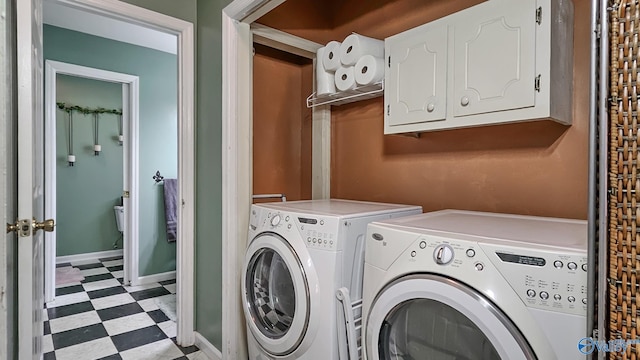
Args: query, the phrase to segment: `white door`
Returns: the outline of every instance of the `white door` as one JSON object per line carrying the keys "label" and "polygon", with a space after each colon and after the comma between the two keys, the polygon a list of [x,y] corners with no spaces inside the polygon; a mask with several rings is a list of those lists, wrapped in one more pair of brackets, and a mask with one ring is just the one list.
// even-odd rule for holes
{"label": "white door", "polygon": [[43,263],[43,233],[35,229],[35,221],[42,221],[43,213],[43,68],[42,41],[42,0],[22,0],[16,2],[17,52],[18,112],[17,137],[18,155],[17,209],[18,223],[18,354],[20,359],[40,359],[42,352],[44,290]]}
{"label": "white door", "polygon": [[285,239],[274,233],[262,233],[253,239],[248,248],[244,268],[244,274],[242,282],[244,309],[249,329],[256,340],[264,349],[274,355],[286,355],[295,351],[305,337],[309,320],[309,285],[300,261]]}
{"label": "white door", "polygon": [[487,298],[467,286],[437,275],[421,274],[404,277],[395,281],[381,292],[372,306],[367,320],[365,336],[367,358],[371,360],[387,359],[391,360],[412,359],[527,360],[538,359],[515,325]]}
{"label": "white door", "polygon": [[465,19],[454,27],[454,94],[453,103],[455,116],[463,116],[535,106],[535,48],[536,34],[535,1],[496,1],[492,4],[488,3],[477,9],[483,11],[468,11]]}
{"label": "white door", "polygon": [[393,126],[433,121],[444,120],[446,116],[447,47],[448,28],[444,24],[439,26],[426,28],[422,27],[410,30],[385,40],[387,51],[387,68],[385,83],[386,120],[388,126]]}

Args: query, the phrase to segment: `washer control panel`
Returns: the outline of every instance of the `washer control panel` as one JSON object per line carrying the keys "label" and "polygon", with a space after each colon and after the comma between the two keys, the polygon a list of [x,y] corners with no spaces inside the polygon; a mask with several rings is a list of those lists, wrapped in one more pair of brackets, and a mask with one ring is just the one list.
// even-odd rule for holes
{"label": "washer control panel", "polygon": [[286,237],[290,232],[298,232],[302,238],[307,247],[328,250],[340,250],[340,245],[337,240],[338,218],[302,215],[293,213],[275,211],[263,210],[255,230],[251,225],[250,229],[257,231],[273,231],[281,234]]}
{"label": "washer control panel", "polygon": [[507,247],[485,244],[480,244],[482,248],[499,271],[507,280],[527,306],[541,309],[552,310],[581,315],[586,314],[587,296],[587,256],[578,252],[568,252],[564,253]]}
{"label": "washer control panel", "polygon": [[472,273],[476,276],[497,276],[496,271],[504,278],[526,306],[571,314],[582,315],[586,314],[587,292],[587,252],[573,251],[560,252],[555,249],[544,250],[487,243],[440,238],[435,236],[422,236],[410,246],[405,253],[408,261],[421,263],[426,270],[432,269],[437,272],[454,276],[461,273],[467,274]]}

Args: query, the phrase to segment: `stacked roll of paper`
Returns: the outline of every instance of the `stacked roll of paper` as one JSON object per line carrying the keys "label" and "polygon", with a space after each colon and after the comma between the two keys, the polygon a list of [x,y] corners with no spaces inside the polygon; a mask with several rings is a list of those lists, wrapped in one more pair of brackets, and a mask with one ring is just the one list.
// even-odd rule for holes
{"label": "stacked roll of paper", "polygon": [[328,42],[325,46],[317,50],[316,59],[316,95],[324,95],[334,93],[338,91],[347,91],[362,85],[376,84],[384,79],[384,41],[353,33],[345,38],[343,42],[333,41]]}

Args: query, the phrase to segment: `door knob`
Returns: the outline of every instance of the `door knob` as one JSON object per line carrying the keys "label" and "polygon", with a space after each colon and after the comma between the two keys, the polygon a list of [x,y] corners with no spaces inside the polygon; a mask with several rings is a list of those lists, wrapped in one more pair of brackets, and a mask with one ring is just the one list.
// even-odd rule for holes
{"label": "door knob", "polygon": [[15,224],[11,224],[7,223],[6,226],[6,233],[15,232],[19,229],[19,227],[17,223]]}
{"label": "door knob", "polygon": [[42,222],[37,222],[34,218],[33,224],[32,222],[34,231],[41,230],[43,230],[47,232],[53,232],[55,227],[55,221],[52,219],[48,219]]}

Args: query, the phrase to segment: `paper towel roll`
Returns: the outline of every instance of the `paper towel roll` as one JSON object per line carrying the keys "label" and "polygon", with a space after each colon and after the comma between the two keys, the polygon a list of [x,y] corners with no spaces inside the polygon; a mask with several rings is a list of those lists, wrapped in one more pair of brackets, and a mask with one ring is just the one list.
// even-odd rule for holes
{"label": "paper towel roll", "polygon": [[378,58],[371,55],[365,55],[359,59],[354,68],[356,82],[360,85],[367,85],[376,83],[380,81],[384,78],[384,62],[383,58]]}
{"label": "paper towel roll", "polygon": [[324,69],[322,58],[323,60],[326,47],[322,47],[317,50],[316,59],[316,94],[319,95],[331,94],[336,92],[334,74],[330,73]]}
{"label": "paper towel roll", "polygon": [[345,38],[341,45],[339,54],[341,63],[346,66],[350,66],[355,65],[360,58],[365,55],[372,55],[380,58],[384,58],[384,41],[353,33]]}
{"label": "paper towel roll", "polygon": [[331,41],[326,44],[324,53],[322,59],[322,64],[325,70],[329,72],[335,72],[341,65],[339,53],[341,43],[336,41]]}
{"label": "paper towel roll", "polygon": [[335,78],[336,88],[340,91],[344,91],[352,89],[356,87],[356,83],[354,73],[354,66],[344,67],[344,66],[337,69],[335,73]]}

